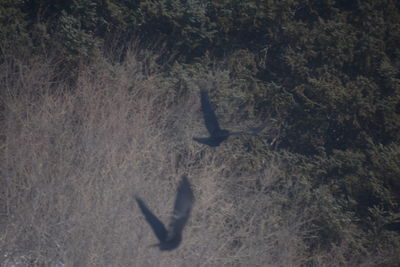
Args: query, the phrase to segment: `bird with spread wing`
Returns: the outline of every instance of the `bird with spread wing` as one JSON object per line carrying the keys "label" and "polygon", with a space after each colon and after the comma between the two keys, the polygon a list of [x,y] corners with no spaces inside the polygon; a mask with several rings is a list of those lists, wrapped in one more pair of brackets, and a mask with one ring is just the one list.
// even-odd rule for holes
{"label": "bird with spread wing", "polygon": [[201,90],[200,94],[201,96],[201,106],[205,125],[210,135],[209,137],[194,137],[193,140],[206,145],[213,147],[219,146],[223,141],[227,140],[229,136],[234,135],[252,134],[256,134],[262,130],[266,127],[267,123],[264,123],[258,127],[248,129],[243,131],[233,132],[225,129],[221,129],[218,122],[217,118],[211,106],[207,92],[205,90]]}
{"label": "bird with spread wing", "polygon": [[142,200],[138,197],[136,197],[136,200],[140,209],[142,212],[147,222],[151,227],[153,231],[158,239],[160,243],[155,245],[161,250],[166,251],[176,249],[180,244],[182,240],[182,233],[185,226],[189,218],[194,200],[194,196],[188,178],[183,175],[177,189],[177,194],[174,207],[173,213],[168,229],[165,226],[151,211]]}

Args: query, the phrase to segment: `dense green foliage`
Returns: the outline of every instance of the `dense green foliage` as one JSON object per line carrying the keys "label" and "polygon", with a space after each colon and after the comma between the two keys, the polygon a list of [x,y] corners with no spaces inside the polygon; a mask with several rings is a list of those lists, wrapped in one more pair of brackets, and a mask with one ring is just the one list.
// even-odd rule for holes
{"label": "dense green foliage", "polygon": [[[258,160],[272,154],[287,163],[287,176],[294,177],[299,174],[313,190],[313,195],[307,199],[305,205],[316,214],[313,225],[319,229],[320,238],[310,241],[310,249],[330,248],[332,244],[353,240],[356,251],[374,250],[381,251],[400,247],[400,2],[395,0],[337,1],[254,0],[248,1],[229,0],[209,1],[191,0],[187,1],[173,0],[142,1],[112,0],[95,1],[87,0],[54,1],[22,0],[0,0],[0,36],[1,60],[5,60],[11,53],[23,54],[32,53],[39,54],[50,51],[64,60],[68,70],[110,48],[125,50],[133,39],[138,39],[142,48],[158,49],[157,44],[163,45],[166,52],[157,63],[166,66],[168,80],[183,91],[190,86],[190,79],[213,72],[214,65],[229,70],[229,82],[219,84],[211,92],[221,110],[228,110],[240,106],[240,113],[230,120],[249,118],[274,118],[278,122],[262,141],[253,140],[248,149]],[[246,168],[255,167],[239,155],[236,164]],[[387,264],[395,264],[389,258]]]}

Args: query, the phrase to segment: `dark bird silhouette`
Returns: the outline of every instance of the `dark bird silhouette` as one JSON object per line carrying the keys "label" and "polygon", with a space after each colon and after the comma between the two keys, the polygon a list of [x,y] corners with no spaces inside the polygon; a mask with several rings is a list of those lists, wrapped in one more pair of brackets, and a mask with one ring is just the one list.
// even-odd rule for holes
{"label": "dark bird silhouette", "polygon": [[176,248],[180,245],[182,239],[182,235],[183,229],[187,222],[190,215],[192,205],[194,200],[194,196],[192,191],[191,186],[186,176],[182,176],[182,178],[178,186],[177,190],[177,194],[174,207],[173,213],[168,231],[162,222],[154,215],[140,198],[136,196],[136,200],[146,220],[151,227],[157,238],[159,239],[160,243],[155,245],[161,250],[164,251],[172,250]]}
{"label": "dark bird silhouette", "polygon": [[244,131],[235,132],[231,132],[228,130],[220,128],[217,118],[211,106],[207,92],[201,89],[201,104],[205,125],[210,135],[209,137],[203,138],[195,137],[192,139],[198,142],[204,144],[214,147],[218,146],[230,136],[233,135],[251,134],[255,134],[259,132],[264,129],[267,124],[266,122],[258,127],[249,129]]}

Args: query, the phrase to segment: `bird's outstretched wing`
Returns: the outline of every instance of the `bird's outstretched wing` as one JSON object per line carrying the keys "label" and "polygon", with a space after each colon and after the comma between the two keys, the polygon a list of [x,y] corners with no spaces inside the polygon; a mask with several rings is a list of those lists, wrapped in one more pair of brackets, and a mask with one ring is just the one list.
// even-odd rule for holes
{"label": "bird's outstretched wing", "polygon": [[180,235],[182,231],[190,216],[192,206],[194,199],[193,190],[192,192],[191,186],[187,177],[182,175],[182,178],[177,189],[177,194],[174,207],[173,214],[171,221],[170,228],[171,234],[172,236],[176,235]]}
{"label": "bird's outstretched wing", "polygon": [[146,220],[149,224],[153,230],[158,239],[162,242],[166,240],[168,233],[163,223],[149,210],[145,204],[140,198],[136,197],[135,198],[141,210],[144,215]]}
{"label": "bird's outstretched wing", "polygon": [[211,106],[207,92],[205,90],[201,90],[201,105],[205,124],[207,129],[210,134],[210,135],[214,135],[218,133],[220,130],[219,124],[216,116]]}
{"label": "bird's outstretched wing", "polygon": [[251,134],[256,134],[263,130],[269,123],[270,122],[264,122],[264,123],[257,127],[251,128],[247,130],[234,132],[230,132],[230,135],[234,135]]}

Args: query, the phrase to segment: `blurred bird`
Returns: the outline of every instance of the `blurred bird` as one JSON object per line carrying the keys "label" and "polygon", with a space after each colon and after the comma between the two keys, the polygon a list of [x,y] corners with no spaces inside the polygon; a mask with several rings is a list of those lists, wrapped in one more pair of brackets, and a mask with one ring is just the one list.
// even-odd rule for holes
{"label": "blurred bird", "polygon": [[182,235],[183,229],[187,222],[190,215],[192,205],[194,200],[194,196],[192,191],[191,186],[186,176],[182,176],[182,178],[178,186],[177,190],[177,194],[174,207],[173,213],[168,231],[162,222],[151,212],[145,204],[139,197],[135,197],[140,209],[142,212],[146,220],[151,227],[157,238],[159,239],[160,243],[153,246],[158,246],[160,250],[165,251],[176,249],[180,244],[182,239]]}
{"label": "blurred bird", "polygon": [[217,118],[211,106],[207,92],[201,89],[201,104],[205,125],[210,135],[209,137],[203,138],[195,137],[192,139],[198,142],[204,144],[214,147],[218,146],[230,136],[233,135],[251,134],[255,134],[259,132],[264,129],[267,124],[268,123],[264,123],[258,127],[247,129],[249,130],[235,132],[231,132],[228,130],[220,128]]}

